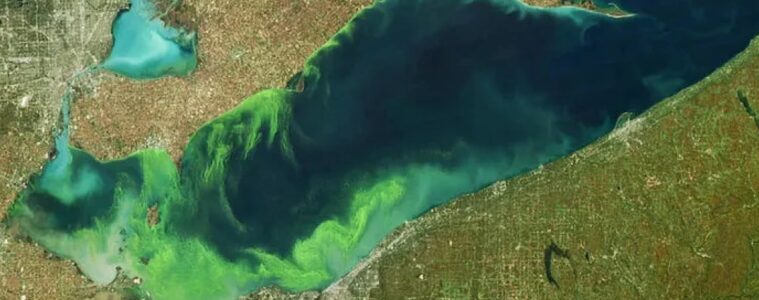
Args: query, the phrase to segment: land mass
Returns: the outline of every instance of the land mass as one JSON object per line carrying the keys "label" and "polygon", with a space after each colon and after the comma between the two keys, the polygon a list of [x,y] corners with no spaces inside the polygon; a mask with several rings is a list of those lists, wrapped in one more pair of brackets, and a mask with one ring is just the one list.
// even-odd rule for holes
{"label": "land mass", "polygon": [[[618,297],[623,299],[744,298],[759,297],[759,164],[759,127],[754,112],[759,103],[759,38],[755,38],[748,49],[702,81],[663,101],[642,115],[622,124],[608,135],[580,151],[524,175],[497,183],[437,208],[398,229],[384,240],[367,259],[346,276],[323,291],[291,295],[273,286],[250,295],[248,299],[402,299],[406,298],[487,299],[527,298],[549,299]],[[552,244],[564,254],[551,260],[550,273],[546,272],[546,252]]]}
{"label": "land mass", "polygon": [[[221,1],[214,4],[183,0],[175,13],[168,14],[165,19],[198,30],[201,40],[201,68],[188,78],[167,78],[156,81],[137,82],[104,72],[76,85],[73,127],[75,145],[91,152],[102,159],[119,157],[144,147],[164,147],[176,158],[180,156],[188,136],[206,121],[237,104],[239,100],[253,91],[284,84],[301,66],[306,57],[322,44],[359,9],[371,1],[324,1],[300,2],[271,0],[252,3]],[[3,39],[0,58],[8,73],[4,80],[0,107],[0,219],[30,176],[47,161],[66,83],[75,74],[101,61],[107,54],[110,43],[110,25],[118,10],[126,7],[126,1],[26,2],[19,4],[7,2],[1,38],[15,38],[13,43]],[[58,259],[28,241],[16,237],[6,229],[0,232],[0,298],[85,298],[110,290],[94,287],[79,275],[71,262]],[[558,1],[524,1],[531,5],[554,6],[569,4]],[[248,25],[240,29],[238,19]],[[591,7],[581,2],[579,6]]]}

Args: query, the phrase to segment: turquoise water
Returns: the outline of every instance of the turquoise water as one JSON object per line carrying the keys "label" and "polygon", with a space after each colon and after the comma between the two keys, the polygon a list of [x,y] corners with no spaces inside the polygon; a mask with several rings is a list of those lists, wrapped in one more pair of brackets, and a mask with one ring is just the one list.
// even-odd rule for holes
{"label": "turquoise water", "polygon": [[156,18],[157,12],[155,6],[148,0],[130,0],[130,8],[121,12],[114,21],[112,31],[114,42],[110,55],[101,66],[111,71],[134,79],[151,79],[169,75],[182,76],[190,74],[195,68],[197,64],[196,46],[197,42],[197,37],[195,33],[167,26],[164,22]]}
{"label": "turquoise water", "polygon": [[[403,222],[464,193],[474,191],[494,181],[522,173],[585,146],[612,128],[614,119],[627,112],[640,113],[658,101],[703,78],[741,50],[759,31],[759,8],[753,0],[697,1],[614,0],[635,16],[614,18],[573,8],[538,9],[510,0],[385,0],[368,7],[311,56],[287,87],[261,91],[243,100],[239,106],[208,122],[193,135],[184,152],[180,169],[163,150],[142,150],[120,160],[102,162],[68,145],[67,120],[55,143],[59,154],[31,182],[11,211],[9,220],[53,253],[73,259],[88,277],[102,284],[113,279],[119,266],[128,276],[139,276],[154,299],[230,299],[271,283],[294,291],[322,288],[347,272],[385,236]],[[119,59],[129,62],[123,75],[137,79],[186,74],[169,38],[154,45],[150,37],[163,31],[161,22],[130,15],[147,2],[133,2],[133,10],[120,14],[113,26],[117,45],[129,36],[143,46],[126,51],[116,47],[104,65],[116,66]],[[159,206],[160,222],[151,228],[146,221],[148,206]]]}

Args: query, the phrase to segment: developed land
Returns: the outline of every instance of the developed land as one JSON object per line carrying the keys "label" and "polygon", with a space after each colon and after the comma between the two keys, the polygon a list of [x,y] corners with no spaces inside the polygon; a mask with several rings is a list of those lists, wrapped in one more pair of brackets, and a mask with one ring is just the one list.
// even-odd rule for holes
{"label": "developed land", "polygon": [[[0,219],[4,218],[7,209],[32,174],[39,170],[48,157],[66,85],[73,75],[96,63],[106,55],[111,42],[110,25],[119,10],[127,5],[127,1],[109,0],[71,1],[63,0],[20,1],[0,0]],[[13,237],[5,228],[0,228],[0,299],[62,299],[71,298],[94,291],[95,287],[79,275],[72,263],[55,258],[30,242]]]}
{"label": "developed land", "polygon": [[[102,159],[115,159],[147,147],[165,148],[178,161],[190,136],[205,122],[237,105],[244,98],[264,89],[284,86],[289,79],[301,69],[307,57],[322,45],[360,9],[370,4],[372,0],[327,0],[305,1],[267,0],[253,2],[232,0],[210,2],[206,1],[185,0],[165,17],[167,22],[187,28],[197,29],[199,38],[199,69],[187,78],[168,78],[152,81],[136,81],[110,74],[102,74],[98,79],[99,83],[97,93],[84,94],[73,109],[74,144]],[[547,7],[565,5],[574,5],[591,9],[595,8],[590,1],[528,0],[528,4]]]}
{"label": "developed land", "polygon": [[[177,157],[192,132],[206,121],[237,104],[241,99],[259,89],[281,86],[300,68],[307,56],[323,43],[359,9],[371,2],[331,0],[307,1],[267,0],[263,1],[182,1],[177,11],[164,17],[167,21],[197,29],[200,37],[200,68],[188,78],[169,78],[153,81],[135,81],[103,72],[76,82],[72,124],[73,144],[92,152],[101,159],[116,158],[145,147],[164,147]],[[5,76],[0,76],[0,203],[0,220],[32,174],[38,171],[47,160],[59,116],[61,98],[71,77],[105,58],[111,45],[110,26],[118,11],[127,6],[128,1],[22,1],[0,0],[0,64]],[[122,295],[121,288],[131,280],[103,288],[94,286],[78,273],[73,263],[56,258],[32,243],[13,234],[13,229],[0,228],[0,299],[80,299]]]}
{"label": "developed land", "polygon": [[[372,0],[323,0],[301,1],[277,0],[245,1],[224,0],[214,1],[185,0],[163,17],[167,22],[196,30],[199,37],[200,68],[188,78],[166,78],[154,81],[135,81],[106,73],[86,77],[74,84],[73,144],[92,153],[101,159],[117,158],[144,147],[162,147],[178,158],[191,133],[209,119],[235,106],[241,99],[261,89],[283,86],[290,76],[298,71],[307,57],[321,45],[359,9],[369,4]],[[110,26],[119,10],[127,7],[128,0],[44,0],[26,1],[0,0],[0,105],[0,219],[29,179],[47,160],[59,116],[61,99],[72,77],[105,59],[111,44]],[[72,262],[57,258],[28,240],[18,237],[12,228],[0,228],[0,299],[72,299],[122,297],[129,294],[129,286],[138,283],[124,277],[108,287],[97,287],[80,275]],[[593,9],[587,2],[570,3],[560,0],[529,0],[528,4],[541,6],[576,5]],[[752,95],[748,88],[745,92],[750,102],[755,100]]]}
{"label": "developed land", "polygon": [[676,299],[759,298],[759,132],[756,111],[759,104],[759,42],[758,37],[748,49],[712,75],[655,106],[646,113],[623,124],[607,136],[574,154],[519,177],[504,181],[435,209],[395,231],[356,269],[324,291],[292,295],[275,288],[263,290],[249,297],[255,299],[291,297],[329,299],[604,299],[612,295],[620,299]]}

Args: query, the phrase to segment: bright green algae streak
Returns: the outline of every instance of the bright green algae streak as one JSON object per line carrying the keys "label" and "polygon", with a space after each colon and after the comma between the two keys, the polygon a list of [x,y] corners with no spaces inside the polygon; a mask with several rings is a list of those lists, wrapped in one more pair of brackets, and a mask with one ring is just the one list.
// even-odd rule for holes
{"label": "bright green algae streak", "polygon": [[[118,161],[100,162],[85,152],[69,146],[67,123],[57,145],[58,155],[22,194],[11,212],[11,219],[42,245],[59,255],[76,261],[83,273],[99,284],[110,282],[117,274],[118,266],[129,276],[138,276],[144,280],[144,288],[154,299],[230,299],[266,284],[276,284],[291,290],[304,290],[324,286],[347,271],[391,229],[410,217],[409,213],[397,214],[397,204],[406,194],[408,179],[393,172],[360,180],[354,185],[349,208],[343,218],[334,218],[320,223],[309,237],[298,241],[286,257],[252,247],[245,251],[257,260],[252,263],[231,260],[222,256],[202,239],[177,232],[171,225],[190,221],[184,217],[198,214],[197,199],[189,198],[193,189],[218,189],[223,183],[231,153],[236,149],[242,149],[246,156],[257,147],[276,147],[295,164],[288,136],[293,90],[273,89],[260,92],[244,100],[239,106],[207,123],[192,139],[186,150],[183,160],[184,168],[200,172],[187,172],[183,182],[169,154],[161,150],[142,150]],[[160,222],[152,227],[146,223],[148,207],[159,205]],[[371,218],[387,220],[377,228],[369,225]],[[307,62],[305,74],[313,75],[318,69]],[[321,51],[326,52],[337,43],[332,40]],[[350,35],[351,25],[340,31],[344,35]],[[49,214],[69,209],[69,213]],[[308,61],[319,60],[317,54]]]}
{"label": "bright green algae streak", "polygon": [[[83,272],[95,281],[105,283],[113,279],[118,265],[129,275],[144,278],[144,289],[157,299],[222,299],[231,298],[267,283],[275,283],[291,290],[303,290],[324,285],[356,262],[358,257],[329,258],[329,253],[347,253],[358,245],[372,215],[388,211],[404,195],[405,183],[401,177],[389,177],[374,183],[356,187],[348,219],[342,220],[328,220],[319,225],[310,237],[300,241],[294,246],[291,257],[281,257],[256,248],[246,250],[260,262],[253,264],[234,262],[222,257],[200,239],[182,237],[167,227],[185,212],[196,209],[193,201],[182,192],[178,173],[173,161],[163,150],[140,151],[120,161],[101,163],[96,162],[86,153],[70,148],[74,158],[70,164],[79,164],[83,160],[102,169],[84,168],[87,175],[69,173],[59,182],[72,182],[66,187],[77,187],[78,177],[93,178],[116,177],[113,187],[113,207],[110,212],[96,218],[85,228],[49,230],[59,221],[35,212],[35,207],[41,202],[32,199],[30,190],[24,193],[12,210],[13,218],[33,237],[45,247],[76,261]],[[203,163],[204,170],[193,183],[208,188],[217,187],[223,178],[228,153],[235,147],[244,147],[246,153],[257,147],[281,147],[288,153],[287,138],[276,144],[273,136],[288,122],[288,90],[266,90],[248,98],[239,106],[205,125],[208,135],[201,139],[196,136],[187,151],[185,161]],[[150,228],[146,221],[148,208],[156,203],[160,205],[160,223]],[[214,156],[201,160],[187,159],[193,155],[192,146],[207,147]],[[135,175],[122,172],[125,168],[118,164],[128,164],[140,170],[141,178],[135,180]],[[341,270],[331,270],[329,259],[342,265]],[[150,257],[149,263],[145,264],[140,259]]]}
{"label": "bright green algae streak", "polygon": [[[759,30],[749,13],[735,21],[731,11],[722,11],[741,31],[723,40],[689,36],[667,36],[682,33],[647,19],[614,20],[572,9],[537,10],[512,1],[430,0],[386,0],[364,10],[309,59],[295,83],[302,79],[303,92],[287,89],[266,90],[244,100],[238,107],[212,120],[196,132],[185,150],[180,170],[161,150],[143,150],[117,161],[99,162],[87,153],[68,147],[67,126],[55,141],[58,154],[30,184],[12,210],[10,220],[49,250],[75,261],[87,276],[101,284],[111,281],[119,265],[127,275],[144,279],[143,289],[156,299],[229,299],[271,283],[293,291],[321,288],[348,271],[394,228],[435,205],[499,179],[515,175],[583,146],[611,128],[609,120],[627,111],[640,111],[682,85],[699,79],[720,63],[716,53],[725,60]],[[147,222],[148,207],[158,205],[160,222],[151,227]],[[669,41],[680,43],[651,52]],[[617,39],[629,35],[637,39]]]}

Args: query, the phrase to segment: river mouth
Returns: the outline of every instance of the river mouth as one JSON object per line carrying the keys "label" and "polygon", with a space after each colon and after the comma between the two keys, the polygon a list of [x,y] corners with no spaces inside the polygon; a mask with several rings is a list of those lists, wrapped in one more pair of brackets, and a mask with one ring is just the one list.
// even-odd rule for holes
{"label": "river mouth", "polygon": [[[145,149],[117,162],[97,162],[76,151],[66,164],[51,163],[38,178],[61,173],[54,185],[35,179],[14,208],[10,222],[18,222],[30,236],[55,253],[75,260],[89,277],[106,283],[116,266],[145,280],[144,288],[159,298],[228,298],[273,283],[294,291],[320,288],[347,272],[394,228],[437,205],[501,179],[521,174],[579,149],[611,130],[617,117],[626,112],[641,113],[656,102],[701,79],[744,48],[759,31],[759,10],[748,1],[733,1],[734,6],[697,3],[691,8],[715,10],[709,17],[670,10],[669,4],[632,5],[634,1],[616,1],[633,16],[614,18],[575,9],[538,9],[513,1],[386,1],[365,9],[310,58],[291,88],[264,90],[244,100],[238,107],[212,120],[195,133],[185,151],[179,171],[165,152]],[[119,15],[114,24],[115,48],[103,67],[136,80],[185,75],[196,67],[195,47],[187,48],[144,19],[131,19],[141,1],[133,2],[133,8]],[[139,49],[120,47],[119,36],[132,32]],[[150,207],[160,207],[156,224],[146,222]],[[697,32],[711,26],[723,34],[703,33]],[[218,283],[221,288],[209,288],[208,282]]]}

